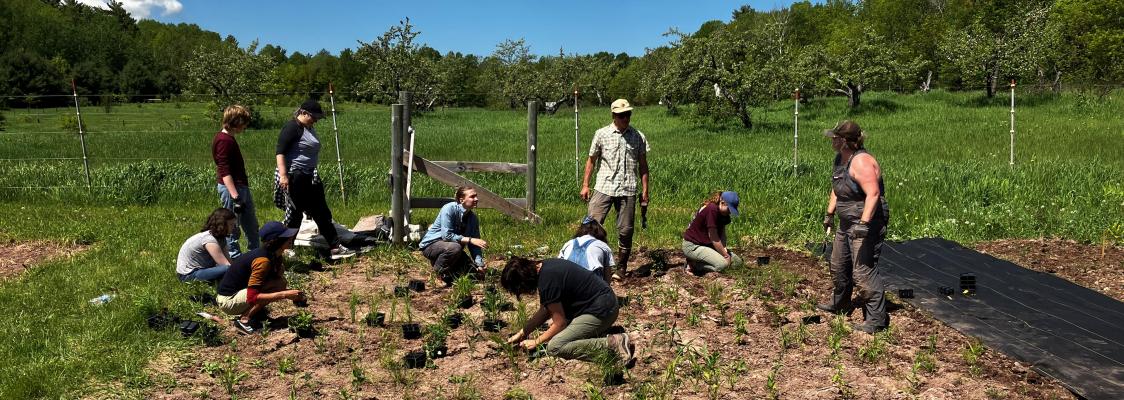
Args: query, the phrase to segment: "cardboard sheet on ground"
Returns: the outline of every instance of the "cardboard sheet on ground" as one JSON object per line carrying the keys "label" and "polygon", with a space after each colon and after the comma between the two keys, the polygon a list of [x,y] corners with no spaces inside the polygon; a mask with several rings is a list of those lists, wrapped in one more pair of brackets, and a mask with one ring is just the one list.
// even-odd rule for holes
{"label": "cardboard sheet on ground", "polygon": [[[1035,271],[980,253],[944,239],[921,239],[902,243],[886,243],[878,265],[886,280],[887,290],[914,289],[915,298],[902,300],[931,313],[936,318],[963,333],[978,338],[989,347],[1000,351],[1059,381],[1076,394],[1089,399],[1124,399],[1124,303],[1050,274]],[[959,286],[961,273],[974,273],[978,291],[973,295],[963,295]],[[953,287],[954,295],[940,295],[939,286]]]}

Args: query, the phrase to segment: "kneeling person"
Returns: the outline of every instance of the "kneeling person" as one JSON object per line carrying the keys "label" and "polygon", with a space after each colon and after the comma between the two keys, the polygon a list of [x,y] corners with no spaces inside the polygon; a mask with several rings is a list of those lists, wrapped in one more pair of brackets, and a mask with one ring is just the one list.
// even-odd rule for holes
{"label": "kneeling person", "polygon": [[738,213],[739,198],[737,193],[732,191],[715,192],[703,205],[695,215],[683,235],[682,249],[687,260],[688,270],[696,274],[704,274],[708,272],[718,272],[730,266],[742,264],[742,259],[730,252],[726,247],[727,240],[726,227]]}
{"label": "kneeling person", "polygon": [[304,294],[298,290],[287,290],[287,282],[284,277],[283,251],[291,247],[297,230],[288,228],[276,221],[269,221],[259,230],[263,246],[239,257],[229,269],[218,286],[216,300],[221,309],[228,314],[240,314],[239,318],[234,321],[234,326],[244,333],[251,333],[255,330],[251,325],[252,318],[263,310],[267,304],[286,299],[296,302],[306,301]]}
{"label": "kneeling person", "polygon": [[577,230],[574,234],[572,239],[566,242],[560,251],[558,257],[575,263],[598,275],[607,282],[611,279],[611,268],[614,264],[612,253],[606,242],[607,233],[598,221],[590,216],[586,216]]}
{"label": "kneeling person", "polygon": [[[572,262],[559,259],[549,259],[538,262],[523,258],[515,257],[508,261],[501,275],[501,285],[509,292],[517,296],[538,293],[541,306],[520,331],[508,339],[508,343],[519,344],[526,349],[531,350],[545,343],[547,354],[560,358],[593,361],[599,353],[607,350],[616,354],[626,366],[632,367],[634,350],[627,334],[605,335],[618,317],[618,305],[614,292],[602,278]],[[534,339],[525,339],[549,317],[552,322],[548,330]]]}

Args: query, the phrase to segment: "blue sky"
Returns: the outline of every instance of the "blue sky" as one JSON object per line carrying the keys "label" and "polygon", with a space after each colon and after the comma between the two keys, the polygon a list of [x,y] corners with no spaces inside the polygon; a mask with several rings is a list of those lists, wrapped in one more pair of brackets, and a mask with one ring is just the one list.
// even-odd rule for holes
{"label": "blue sky", "polygon": [[[443,53],[450,51],[487,55],[503,40],[524,38],[535,54],[556,54],[561,46],[567,53],[585,54],[600,51],[642,55],[645,48],[656,47],[669,42],[661,34],[674,27],[690,32],[709,19],[729,20],[734,10],[745,3],[761,11],[786,6],[792,0],[733,2],[700,0],[606,1],[573,0],[552,2],[534,1],[451,1],[440,0],[388,2],[384,1],[262,1],[124,0],[125,5],[134,15],[172,23],[192,23],[224,35],[232,35],[244,45],[257,38],[261,43],[279,45],[291,52],[312,53],[324,48],[335,54],[345,48],[357,48],[357,40],[369,42],[407,16],[421,33],[418,39]],[[97,3],[101,0],[82,0]]]}

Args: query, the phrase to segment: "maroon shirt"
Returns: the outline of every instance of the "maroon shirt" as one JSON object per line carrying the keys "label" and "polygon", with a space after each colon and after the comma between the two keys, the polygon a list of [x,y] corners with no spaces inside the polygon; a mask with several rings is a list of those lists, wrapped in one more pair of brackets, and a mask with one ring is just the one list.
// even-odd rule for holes
{"label": "maroon shirt", "polygon": [[714,246],[708,232],[711,227],[720,230],[731,222],[731,218],[727,215],[722,215],[719,210],[719,206],[714,203],[709,203],[698,211],[686,230],[683,235],[684,240],[688,241],[695,244],[710,247]]}
{"label": "maroon shirt", "polygon": [[212,153],[216,167],[216,176],[218,184],[223,184],[222,177],[229,175],[233,178],[235,186],[249,186],[243,158],[238,144],[232,135],[220,131],[216,134],[212,143]]}

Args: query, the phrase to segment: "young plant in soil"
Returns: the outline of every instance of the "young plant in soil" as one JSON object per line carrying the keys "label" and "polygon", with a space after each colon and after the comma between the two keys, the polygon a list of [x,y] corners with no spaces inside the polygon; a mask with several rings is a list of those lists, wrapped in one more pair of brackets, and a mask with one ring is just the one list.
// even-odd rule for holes
{"label": "young plant in soil", "polygon": [[695,359],[692,365],[695,375],[706,385],[708,398],[713,399],[717,399],[721,381],[721,372],[720,368],[722,359],[719,351],[710,352],[705,348],[695,348]]}
{"label": "young plant in soil", "polygon": [[453,284],[452,296],[451,301],[460,308],[465,309],[470,308],[473,304],[472,292],[476,286],[468,275],[463,275],[455,280]]}
{"label": "young plant in soil", "polygon": [[608,349],[602,349],[594,356],[592,369],[593,375],[591,383],[595,383],[606,386],[616,386],[624,383],[624,365],[619,355],[615,352]]}
{"label": "young plant in soil", "polygon": [[734,321],[735,333],[734,342],[738,344],[745,344],[745,338],[748,334],[747,325],[747,320],[744,314],[740,311],[735,314],[733,319]]}
{"label": "young plant in soil", "polygon": [[508,343],[503,336],[494,334],[489,336],[489,338],[495,346],[507,359],[507,364],[511,367],[514,377],[518,380],[521,370],[519,362],[521,352],[517,344]]}
{"label": "young plant in soil", "polygon": [[360,301],[359,296],[353,291],[351,290],[348,304],[349,310],[350,319],[353,325],[357,322],[356,316],[357,312],[357,307]]}
{"label": "young plant in soil", "polygon": [[987,348],[978,339],[972,338],[963,349],[961,354],[964,361],[968,368],[969,374],[973,377],[979,377],[982,372],[982,366],[979,360]]}
{"label": "young plant in soil", "polygon": [[430,359],[442,358],[447,355],[448,349],[446,342],[450,329],[444,322],[440,323],[427,325],[426,329],[427,333],[424,347],[425,351]]}
{"label": "young plant in soil", "polygon": [[248,376],[248,373],[238,370],[239,360],[238,356],[230,354],[226,354],[222,363],[214,362],[206,362],[203,368],[205,372],[218,380],[226,392],[232,399],[236,397],[237,385]]}
{"label": "young plant in soil", "polygon": [[305,310],[301,310],[292,317],[289,318],[288,327],[300,337],[305,338],[310,338],[316,335],[316,331],[313,322],[314,317],[312,313]]}
{"label": "young plant in soil", "polygon": [[421,330],[420,325],[414,322],[412,316],[411,296],[407,295],[404,300],[404,304],[407,317],[407,322],[402,325],[403,337],[405,339],[417,339],[421,337]]}
{"label": "young plant in soil", "polygon": [[851,386],[846,380],[844,372],[844,365],[841,363],[837,363],[835,367],[835,371],[831,378],[831,381],[838,391],[841,398],[846,399],[852,399],[856,397]]}
{"label": "young plant in soil", "polygon": [[504,322],[500,317],[500,305],[502,301],[502,295],[497,291],[486,292],[484,301],[482,304],[484,311],[485,320],[483,322],[484,330],[491,332],[497,332],[503,327]]}
{"label": "young plant in soil", "polygon": [[295,371],[295,359],[291,356],[286,356],[281,359],[278,363],[278,368],[279,376],[284,376]]}
{"label": "young plant in soil", "polygon": [[768,399],[773,400],[779,399],[779,393],[777,387],[777,379],[779,372],[783,365],[783,364],[777,361],[766,378],[765,390]]}

